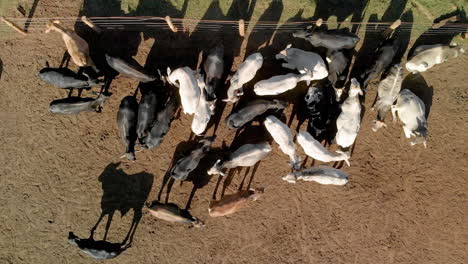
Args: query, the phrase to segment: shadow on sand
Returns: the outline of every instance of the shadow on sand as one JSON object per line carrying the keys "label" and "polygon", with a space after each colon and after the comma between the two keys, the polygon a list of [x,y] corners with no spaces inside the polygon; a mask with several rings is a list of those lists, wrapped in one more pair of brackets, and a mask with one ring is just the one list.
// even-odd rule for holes
{"label": "shadow on sand", "polygon": [[99,177],[99,182],[101,182],[103,193],[101,201],[101,206],[102,212],[96,224],[91,230],[91,237],[93,237],[95,231],[105,216],[107,215],[107,221],[103,238],[104,242],[106,240],[114,214],[117,210],[123,218],[130,210],[133,210],[133,217],[131,225],[127,234],[122,243],[122,245],[127,243],[131,246],[134,235],[142,216],[142,209],[147,199],[152,187],[154,175],[143,172],[137,174],[131,175],[126,174],[122,169],[118,168],[121,163],[112,163],[107,166]]}
{"label": "shadow on sand", "polygon": [[[129,175],[119,168],[120,163],[110,163],[104,170],[98,178],[101,183],[103,192],[101,203],[101,214],[96,223],[91,229],[89,238],[79,238],[70,231],[68,239],[70,243],[77,246],[84,252],[96,259],[103,259],[114,258],[131,246],[138,225],[142,217],[142,209],[149,195],[153,182],[153,175],[142,172],[137,174]],[[133,219],[126,237],[119,243],[108,242],[107,237],[115,212],[120,212],[121,217],[125,216],[131,210],[133,210]],[[107,216],[107,221],[104,234],[102,240],[95,240],[94,235],[95,231],[105,216]]]}
{"label": "shadow on sand", "polygon": [[[362,40],[362,45],[357,54],[356,59],[352,68],[351,75],[353,77],[359,76],[371,65],[374,58],[374,52],[385,39],[384,33],[388,26],[389,25],[373,24],[367,24],[364,37]],[[404,12],[407,0],[392,0],[380,20],[378,18],[378,14],[372,14],[369,19],[369,23],[380,22],[384,22],[391,23],[399,19],[403,22],[413,22],[413,15],[411,10]],[[393,61],[390,65],[400,62],[408,46],[410,39],[411,31],[411,27],[405,26],[404,30],[401,25],[395,32],[394,36],[399,42],[399,49]]]}
{"label": "shadow on sand", "polygon": [[[314,14],[309,20],[316,20],[321,18],[326,22],[330,17],[335,16],[339,22],[343,21],[347,18],[352,15],[351,22],[359,22],[363,20],[364,16],[365,9],[367,8],[369,0],[314,0],[316,7]],[[360,25],[353,25],[350,31],[354,33],[358,32]],[[341,28],[341,24],[338,24],[338,28]]]}
{"label": "shadow on sand", "polygon": [[444,19],[454,16],[458,16],[458,21],[454,22],[450,22],[438,28],[434,29],[430,28],[420,35],[420,37],[416,40],[408,53],[408,58],[412,57],[415,49],[419,46],[426,45],[433,45],[437,44],[448,45],[453,41],[454,37],[460,34],[458,30],[454,30],[453,26],[457,26],[457,24],[468,23],[465,10],[462,8],[457,8],[457,10],[447,14],[445,14],[435,19],[433,22],[437,23]]}
{"label": "shadow on sand", "polygon": [[69,232],[68,240],[70,244],[76,245],[80,249],[87,254],[94,258],[98,260],[115,258],[132,245],[129,244],[125,245],[125,243],[113,243],[102,240],[96,240],[91,236],[88,238],[80,238],[76,236],[73,232]]}
{"label": "shadow on sand", "polygon": [[433,98],[433,87],[428,85],[422,74],[419,73],[415,74],[409,74],[404,78],[401,89],[407,89],[411,91],[423,101],[425,105],[425,111],[426,119],[428,118],[432,104]]}

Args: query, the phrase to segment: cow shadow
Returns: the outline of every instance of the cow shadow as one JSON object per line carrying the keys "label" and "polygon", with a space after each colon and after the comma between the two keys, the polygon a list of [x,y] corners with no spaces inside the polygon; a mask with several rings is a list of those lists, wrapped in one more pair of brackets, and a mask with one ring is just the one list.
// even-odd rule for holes
{"label": "cow shadow", "polygon": [[[244,37],[240,36],[238,32],[238,25],[229,23],[220,23],[215,30],[210,32],[210,28],[212,24],[203,20],[237,20],[242,19],[246,20],[250,19],[256,1],[250,1],[234,0],[231,4],[225,16],[222,12],[219,1],[215,0],[210,5],[190,36],[192,50],[195,50],[196,54],[203,52],[203,59],[200,67],[203,68],[203,64],[210,50],[218,44],[222,44],[224,48],[224,72],[219,85],[215,90],[217,98],[215,113],[208,124],[207,131],[214,126],[212,133],[215,134],[219,126],[223,112],[227,104],[221,100],[225,98],[229,86],[226,82],[227,77],[231,72],[235,57],[240,55],[240,50]],[[206,38],[207,34],[210,34],[210,38]],[[195,54],[191,57],[196,58]]]}
{"label": "cow shadow", "polygon": [[272,48],[270,47],[270,43],[276,31],[277,27],[265,27],[261,22],[277,22],[280,20],[284,7],[282,0],[274,0],[276,1],[271,1],[269,5],[262,15],[259,18],[256,24],[252,28],[248,37],[246,49],[246,54],[250,54],[256,52],[261,52],[263,56],[268,58],[272,53]]}
{"label": "cow shadow", "polygon": [[[79,248],[83,250],[104,251],[108,254],[107,259],[114,258],[116,257],[131,246],[130,244],[125,245],[125,243],[114,243],[103,240],[96,240],[91,236],[88,238],[80,238],[73,233],[74,232],[69,232],[68,240],[70,244],[76,245]],[[92,257],[96,258],[95,256]]]}
{"label": "cow shadow", "polygon": [[0,58],[0,81],[2,76],[3,70],[3,62]]}
{"label": "cow shadow", "polygon": [[[265,27],[261,22],[278,22],[280,18],[284,8],[282,1],[272,1],[261,16],[256,24],[252,28],[250,33],[247,37],[245,45],[246,51],[246,57],[255,52],[260,52],[264,58],[264,62],[262,67],[257,73],[254,79],[244,88],[244,94],[239,102],[237,103],[235,108],[259,97],[254,92],[251,85],[260,80],[266,79],[272,76],[288,73],[290,71],[283,68],[280,63],[275,58],[275,54],[286,47],[287,44],[292,43],[298,48],[303,48],[308,44],[299,39],[292,38],[292,33],[295,31],[287,25]],[[279,99],[294,102],[298,90],[303,91],[299,87],[293,90],[277,96],[269,96],[261,97],[264,99]],[[296,14],[285,22],[303,22],[303,10],[299,10]],[[249,7],[247,14],[249,19],[253,11],[253,7]],[[237,50],[243,45],[236,45]],[[229,86],[225,86],[226,91]],[[235,111],[234,107],[232,110]]]}
{"label": "cow shadow", "polygon": [[[315,9],[312,17],[305,19],[314,21],[320,18],[327,22],[331,16],[336,17],[337,21],[336,27],[340,29],[346,29],[353,33],[358,34],[361,26],[359,22],[363,20],[365,12],[369,3],[369,0],[353,0],[349,1],[341,0],[314,0],[315,4]],[[311,50],[310,44],[308,44],[307,49],[319,54],[324,58],[327,56],[327,52],[325,48],[315,48]],[[346,58],[351,62],[355,52],[353,49],[344,51]],[[348,76],[350,69],[351,63],[349,63],[341,75]],[[351,16],[351,28],[345,28],[344,25],[349,25],[349,22],[345,21]],[[321,29],[328,29],[329,25],[326,23],[321,25]],[[341,84],[337,85],[337,87],[343,87],[346,82],[346,79],[341,81]],[[301,42],[307,42],[304,40],[299,40]]]}
{"label": "cow shadow", "polygon": [[345,0],[314,0],[315,4],[315,9],[314,14],[310,19],[315,20],[321,17],[325,22],[332,16],[336,16],[338,22],[343,21],[350,16],[360,16],[366,7],[369,1],[353,0],[349,1]]}
{"label": "cow shadow", "polygon": [[[97,67],[100,69],[107,64],[104,55],[106,53],[112,56],[126,58],[130,58],[136,54],[138,47],[141,42],[141,39],[138,32],[131,30],[108,28],[110,26],[106,24],[101,26],[101,24],[100,17],[123,16],[127,15],[121,9],[121,0],[84,0],[78,16],[99,17],[92,21],[103,29],[101,33],[96,32],[80,21],[75,24],[75,31],[89,43],[90,50],[90,54]],[[116,23],[120,21],[117,19],[112,21]]]}
{"label": "cow shadow", "polygon": [[[238,28],[235,28],[236,31],[223,29],[223,38],[225,42],[225,56],[230,59],[227,61],[225,60],[225,65],[230,67],[224,69],[231,69],[233,62],[233,57],[240,56],[241,52],[242,43],[246,38],[241,36],[236,32]],[[250,21],[252,17],[256,4],[257,0],[252,0],[248,1],[244,0],[234,0],[228,10],[226,15],[226,19],[231,20],[237,20],[242,19],[245,21]]]}
{"label": "cow shadow", "polygon": [[[224,35],[224,31],[229,31],[232,33],[237,33],[232,31],[235,27],[230,26],[220,23],[213,26],[213,23],[206,22],[205,20],[225,20],[228,18],[223,13],[220,6],[219,0],[213,0],[208,8],[205,12],[200,20],[191,33],[190,37],[195,54],[198,54],[205,47],[210,47],[215,46],[217,42],[222,39]],[[211,35],[207,38],[207,34]]]}
{"label": "cow shadow", "polygon": [[[221,83],[216,92],[218,100],[216,103],[216,109],[207,130],[213,127],[212,135],[215,135],[219,127],[224,110],[226,109],[227,103],[220,100],[225,98],[230,85],[229,81],[227,79],[229,75],[233,74],[233,67],[235,63],[234,58],[239,57],[238,59],[241,59],[241,49],[245,40],[246,42],[245,36],[240,36],[237,25],[227,24],[222,26],[221,31],[222,34],[218,35],[218,41],[222,41],[224,48],[224,73],[220,82]],[[228,10],[224,19],[229,20],[237,21],[241,19],[248,22],[251,18],[256,4],[256,0],[245,1],[243,0],[234,0]],[[237,60],[237,64],[241,63]],[[218,7],[215,9],[219,9],[219,5]],[[250,54],[246,54],[247,57]]]}
{"label": "cow shadow", "polygon": [[[413,18],[412,10],[404,11],[408,0],[392,0],[380,20],[377,14],[371,14],[365,29],[365,33],[361,47],[357,53],[355,61],[351,71],[351,76],[360,80],[359,76],[368,69],[367,68],[371,66],[375,55],[375,51],[386,37],[384,33],[390,25],[378,23],[392,23],[398,19],[399,19],[406,24],[400,26],[394,33],[394,37],[396,37],[400,43],[400,48],[395,56],[392,64],[399,63],[405,52],[410,40]],[[407,24],[404,22],[410,22]]]}
{"label": "cow shadow", "polygon": [[[121,9],[121,0],[84,0],[78,16],[97,17],[92,21],[103,30],[100,32],[96,32],[80,21],[75,23],[75,31],[88,42],[90,55],[96,67],[99,71],[98,76],[105,76],[105,84],[103,89],[107,92],[110,87],[112,82],[119,73],[108,65],[105,55],[107,54],[113,57],[121,58],[127,61],[131,60],[137,53],[142,40],[139,31],[128,27],[110,28],[110,25],[106,24],[109,19],[104,17],[115,17],[126,16],[125,12]],[[118,18],[111,21],[118,24]]]}
{"label": "cow shadow", "polygon": [[105,216],[107,216],[107,222],[105,228],[105,232],[103,238],[105,242],[113,219],[114,214],[118,211],[123,218],[131,209],[133,212],[133,216],[131,225],[128,232],[121,245],[127,244],[131,245],[137,228],[142,216],[142,209],[147,199],[152,187],[154,175],[143,172],[131,175],[129,175],[119,168],[120,162],[118,163],[110,163],[101,174],[98,179],[102,186],[103,194],[101,200],[101,214],[97,222],[91,230],[91,238],[93,238],[95,231]]}
{"label": "cow shadow", "polygon": [[214,175],[209,175],[207,172],[215,163],[218,159],[221,159],[224,154],[223,149],[219,148],[213,148],[201,159],[199,164],[195,170],[191,172],[186,181],[192,183],[193,185],[191,192],[187,201],[185,209],[188,210],[191,208],[191,203],[197,191],[209,184]]}
{"label": "cow shadow", "polygon": [[[185,32],[182,24],[174,22],[179,31],[175,33],[162,27],[158,27],[143,29],[144,40],[154,39],[155,41],[150,50],[145,63],[145,69],[154,72],[159,70],[166,75],[166,68],[174,69],[183,66],[188,66],[193,68],[194,63],[196,63],[197,52],[192,49],[189,35]],[[178,9],[169,1],[164,0],[160,1],[144,0],[139,2],[138,6],[130,14],[133,16],[164,16],[168,15],[172,18],[184,18],[188,5],[189,0],[184,0],[181,10]]]}
{"label": "cow shadow", "polygon": [[[212,148],[200,161],[196,169],[191,172],[185,181],[180,182],[181,185],[187,182],[192,182],[193,187],[188,199],[185,209],[190,209],[191,203],[196,192],[198,190],[206,186],[211,180],[212,176],[208,175],[207,172],[214,164],[221,154],[221,149]],[[179,159],[189,154],[193,149],[199,143],[196,138],[190,138],[189,140],[180,142],[176,147],[173,157],[167,170],[163,178],[161,186],[156,200],[160,202],[165,188],[166,192],[164,203],[168,203],[171,191],[176,180],[170,176],[171,170]]]}
{"label": "cow shadow", "polygon": [[412,29],[413,25],[412,23],[414,20],[413,14],[412,10],[407,10],[402,14],[400,18],[402,22],[405,22],[405,24],[399,27],[401,27],[401,28],[397,30],[397,37],[399,41],[400,45],[398,50],[392,63],[392,65],[397,63],[401,63],[402,60],[404,56],[408,49],[409,43],[411,39]]}
{"label": "cow shadow", "polygon": [[432,23],[437,23],[444,19],[448,18],[452,16],[458,16],[459,20],[455,22],[450,22],[438,28],[429,28],[419,36],[417,40],[416,40],[408,53],[407,58],[410,59],[413,55],[416,48],[423,45],[437,45],[435,44],[449,45],[458,34],[460,34],[460,30],[453,29],[454,27],[459,26],[462,28],[464,24],[468,22],[465,11],[463,7],[458,7],[455,11],[445,14],[435,19]]}
{"label": "cow shadow", "polygon": [[284,49],[288,44],[292,44],[293,47],[309,51],[317,52],[314,47],[311,46],[309,42],[303,39],[299,38],[294,38],[292,35],[297,29],[298,26],[291,27],[289,23],[294,22],[299,24],[297,25],[301,25],[300,21],[301,22],[308,21],[303,16],[304,10],[300,9],[297,13],[285,21],[286,22],[278,27],[270,42],[273,49],[275,49],[275,53],[279,52],[279,51]]}
{"label": "cow shadow", "polygon": [[[351,15],[352,17],[351,22],[360,22],[363,20],[364,14],[370,0],[350,0],[352,1],[344,0],[314,0],[316,6],[315,8],[314,15],[308,20],[316,20],[321,18],[326,22],[331,16],[336,16],[338,22],[342,22]],[[351,27],[351,32],[356,33],[358,32],[360,25],[356,24]],[[337,27],[340,29],[343,23],[338,23]],[[327,27],[326,25],[323,26]]]}
{"label": "cow shadow", "polygon": [[[330,17],[335,16],[337,19],[337,28],[343,28],[343,25],[350,23],[345,21],[350,16],[352,16],[351,21],[351,27],[349,30],[353,33],[357,34],[361,27],[360,23],[364,18],[365,11],[369,3],[369,0],[349,0],[351,1],[343,0],[310,0],[316,3],[314,13],[311,17],[298,19],[299,13],[302,15],[302,10],[295,16],[289,19],[288,22],[316,21],[317,19],[321,18],[326,22]],[[295,44],[304,49],[318,53],[324,58],[326,55],[326,49],[322,48],[313,48],[307,40],[294,38]],[[324,23],[321,27],[323,29],[328,29],[328,24]]]}
{"label": "cow shadow", "polygon": [[169,196],[172,189],[172,187],[175,181],[170,175],[170,173],[172,169],[178,160],[183,157],[190,152],[197,143],[195,140],[189,140],[185,141],[179,142],[175,149],[173,156],[164,176],[162,180],[162,183],[156,200],[161,202],[162,195],[165,188],[166,188],[166,194],[164,203],[168,203],[169,199]]}
{"label": "cow shadow", "polygon": [[39,2],[39,0],[34,0],[30,9],[27,20],[25,24],[24,30],[27,31],[32,22],[32,19],[34,15]]}
{"label": "cow shadow", "polygon": [[[229,154],[246,144],[257,144],[263,142],[268,142],[271,146],[273,143],[273,139],[262,124],[251,125],[250,123],[238,130],[234,138],[229,147],[225,146],[218,151],[217,157],[221,159],[223,158],[227,158]],[[247,184],[247,189],[251,185],[261,161],[260,161],[252,167],[245,168],[241,167],[226,170],[226,176],[219,176],[213,192],[212,199],[216,200],[219,188],[221,185],[221,197],[224,196],[227,189],[231,184],[236,174],[240,175],[244,170],[244,174],[238,189],[242,189],[245,184],[248,175],[250,175]]]}
{"label": "cow shadow", "polygon": [[433,87],[428,85],[422,74],[418,73],[416,74],[408,74],[404,79],[402,83],[402,89],[407,89],[411,91],[423,101],[425,105],[425,115],[427,120],[432,106],[434,89]]}
{"label": "cow shadow", "polygon": [[[208,54],[209,50],[220,43],[224,45],[224,72],[219,85],[216,90],[217,99],[215,113],[207,127],[207,131],[213,127],[213,136],[218,128],[225,108],[227,104],[221,100],[225,98],[229,85],[226,81],[227,77],[231,74],[231,70],[234,63],[234,58],[240,55],[244,37],[239,35],[237,24],[221,23],[213,28],[213,24],[203,20],[240,20],[238,19],[250,20],[257,0],[246,1],[238,0],[233,1],[225,16],[220,7],[220,2],[217,0],[213,0],[210,5],[190,35],[188,42],[191,46],[186,49],[192,53],[185,56],[186,60],[184,66],[189,66],[194,68],[198,55],[202,51],[205,59]],[[211,35],[207,39],[207,34]],[[203,67],[204,59],[201,66]]]}
{"label": "cow shadow", "polygon": [[139,47],[143,40],[154,39],[158,40],[151,49],[144,66],[145,70],[149,72],[155,72],[159,69],[165,73],[167,67],[172,68],[179,65],[184,64],[184,58],[188,58],[187,54],[179,51],[190,51],[187,34],[175,34],[160,26],[152,27],[154,23],[160,23],[160,20],[155,21],[151,20],[127,22],[123,19],[113,18],[111,24],[104,21],[99,21],[104,17],[115,17],[119,16],[123,17],[144,16],[158,16],[163,17],[167,15],[178,18],[183,18],[189,1],[185,0],[182,10],[178,10],[170,1],[162,1],[141,0],[134,9],[122,10],[122,2],[119,0],[84,0],[82,8],[80,12],[80,16],[84,15],[90,17],[96,17],[92,20],[98,25],[102,25],[103,31],[99,34],[92,30],[83,23],[79,22],[75,24],[76,31],[89,42],[91,57],[102,74],[112,79],[116,77],[118,73],[108,66],[105,57],[105,53],[128,61],[137,54]]}

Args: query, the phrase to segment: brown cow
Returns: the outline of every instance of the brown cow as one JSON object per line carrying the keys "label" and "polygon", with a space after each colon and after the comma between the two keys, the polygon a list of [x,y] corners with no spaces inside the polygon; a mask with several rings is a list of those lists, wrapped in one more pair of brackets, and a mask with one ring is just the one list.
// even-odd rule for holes
{"label": "brown cow", "polygon": [[264,193],[264,188],[258,188],[256,189],[242,190],[235,194],[223,196],[220,201],[211,201],[209,209],[209,216],[214,217],[225,216],[234,213],[238,211],[242,208],[246,206],[247,202],[251,200],[256,200]]}

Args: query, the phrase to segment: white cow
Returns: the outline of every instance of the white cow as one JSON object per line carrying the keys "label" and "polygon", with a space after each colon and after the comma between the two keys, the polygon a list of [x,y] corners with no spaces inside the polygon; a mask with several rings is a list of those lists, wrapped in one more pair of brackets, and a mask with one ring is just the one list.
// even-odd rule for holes
{"label": "white cow", "polygon": [[244,62],[240,65],[238,70],[232,77],[230,81],[230,86],[227,92],[227,98],[222,101],[234,103],[238,101],[240,97],[243,93],[243,85],[252,80],[255,76],[257,71],[262,67],[263,63],[263,56],[259,53],[254,53],[247,57]]}
{"label": "white cow", "polygon": [[324,78],[328,76],[327,68],[322,58],[317,54],[312,52],[308,52],[297,48],[292,48],[292,44],[288,44],[287,47],[275,56],[276,59],[282,59],[287,62],[282,64],[283,67],[294,70],[295,69],[299,71],[302,74],[309,72],[313,73],[312,74],[312,80],[319,80]]}
{"label": "white cow", "polygon": [[296,183],[297,180],[312,181],[316,182],[320,184],[329,185],[343,185],[348,182],[349,176],[345,172],[326,165],[320,165],[305,169],[296,172],[290,173],[284,177],[282,179],[291,183]]}
{"label": "white cow", "polygon": [[278,119],[276,116],[271,115],[265,118],[264,124],[267,130],[270,134],[274,140],[279,146],[283,153],[289,156],[291,166],[297,171],[300,167],[300,158],[296,154],[296,147],[293,141],[293,136],[289,127]]}
{"label": "white cow", "polygon": [[428,132],[427,127],[427,123],[425,115],[425,106],[422,100],[409,90],[404,88],[400,93],[397,99],[396,104],[392,106],[391,110],[392,110],[393,121],[396,122],[396,114],[398,114],[398,117],[403,124],[403,130],[405,134],[406,138],[416,137],[411,143],[412,146],[416,144],[423,143],[424,146],[427,147],[426,140]]}
{"label": "white cow", "polygon": [[341,161],[344,160],[349,167],[350,165],[349,160],[350,156],[349,153],[346,153],[339,150],[335,151],[338,153],[332,153],[322,145],[307,132],[305,131],[301,131],[298,133],[297,140],[298,144],[302,147],[306,155],[314,159],[325,162]]}
{"label": "white cow", "polygon": [[255,84],[254,88],[254,92],[258,95],[262,96],[269,95],[277,95],[287,91],[295,88],[298,82],[303,81],[309,81],[313,80],[313,75],[309,72],[302,74],[297,74],[291,73],[284,75],[275,76],[269,79],[261,81]]}
{"label": "white cow", "polygon": [[225,176],[225,174],[221,171],[224,169],[230,169],[238,167],[249,167],[255,165],[259,161],[266,157],[270,153],[272,149],[270,145],[266,142],[256,144],[246,144],[240,147],[229,155],[229,157],[224,161],[220,159],[216,163],[208,172],[209,175],[218,174]]}
{"label": "white cow", "polygon": [[181,67],[171,72],[170,68],[167,69],[168,81],[179,88],[179,93],[181,98],[181,102],[184,113],[189,114],[194,114],[196,111],[200,96],[200,90],[196,76],[196,72],[192,70],[188,67]]}
{"label": "white cow", "polygon": [[448,60],[448,59],[457,57],[464,53],[465,49],[460,45],[454,45],[450,46],[438,44],[436,45],[426,45],[420,46],[415,49],[413,57],[406,63],[407,70],[413,73],[423,72],[438,64],[440,64]]}
{"label": "white cow", "polygon": [[208,91],[202,76],[198,76],[198,84],[200,91],[200,97],[198,103],[192,122],[191,128],[193,132],[197,135],[202,134],[206,129],[211,117],[214,113],[215,105],[216,100],[212,101],[207,101]]}
{"label": "white cow", "polygon": [[359,99],[359,95],[363,95],[359,82],[354,78],[351,80],[351,84],[348,97],[341,106],[342,111],[337,120],[337,132],[335,140],[337,144],[343,148],[350,147],[354,142],[360,128],[360,123],[361,105]]}
{"label": "white cow", "polygon": [[385,117],[390,108],[397,98],[401,89],[403,78],[403,68],[399,64],[395,64],[390,70],[388,76],[379,83],[378,90],[378,97],[376,102],[373,108],[378,111],[378,115],[376,120],[374,120],[373,131],[375,132],[382,127],[386,126],[384,122]]}

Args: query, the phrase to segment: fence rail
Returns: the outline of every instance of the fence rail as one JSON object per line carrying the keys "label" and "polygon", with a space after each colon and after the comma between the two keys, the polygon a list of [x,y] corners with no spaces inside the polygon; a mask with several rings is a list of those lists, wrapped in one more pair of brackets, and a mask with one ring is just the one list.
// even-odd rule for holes
{"label": "fence rail", "polygon": [[[165,29],[170,30],[166,22],[164,17],[144,16],[134,16],[130,17],[89,17],[95,24],[103,28],[113,28],[134,30],[139,29]],[[229,20],[206,20],[183,18],[172,18],[173,25],[180,27],[201,32],[226,31],[237,31],[239,26],[239,21]],[[280,32],[291,32],[302,29],[309,25],[315,24],[316,21],[283,22],[267,21],[245,21],[244,23],[248,33],[269,30]],[[402,22],[398,30],[404,32],[409,32],[413,30],[427,30],[423,34],[428,35],[453,34],[468,32],[468,23],[452,23],[440,28],[430,29],[432,24],[424,23]],[[47,23],[51,20],[56,19],[66,23],[83,23],[79,17],[40,17],[36,18],[6,18],[19,25],[23,24],[28,30],[28,32],[37,33],[44,30]],[[346,21],[330,22],[324,21],[323,24],[330,25],[361,26],[365,26],[366,32],[379,32],[392,24],[392,22],[356,22]],[[11,31],[11,28],[5,24],[0,24],[0,32],[6,32]]]}

